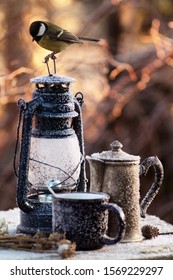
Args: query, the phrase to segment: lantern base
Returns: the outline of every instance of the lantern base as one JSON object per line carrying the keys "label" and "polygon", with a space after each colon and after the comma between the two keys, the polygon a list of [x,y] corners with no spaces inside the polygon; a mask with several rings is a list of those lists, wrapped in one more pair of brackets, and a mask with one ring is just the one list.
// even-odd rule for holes
{"label": "lantern base", "polygon": [[22,211],[20,211],[20,223],[17,227],[17,233],[20,233],[34,235],[39,231],[49,233],[53,232],[52,231],[52,204],[51,202],[49,203],[37,203],[34,208],[30,213],[25,213]]}

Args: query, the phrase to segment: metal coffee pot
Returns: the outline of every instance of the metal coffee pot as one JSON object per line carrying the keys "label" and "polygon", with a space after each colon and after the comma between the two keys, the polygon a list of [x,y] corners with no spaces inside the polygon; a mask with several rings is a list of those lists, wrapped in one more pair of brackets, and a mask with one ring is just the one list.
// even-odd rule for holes
{"label": "metal coffee pot", "polygon": [[[142,240],[141,227],[140,225],[141,217],[145,217],[147,208],[153,200],[159,190],[163,180],[163,167],[157,156],[147,157],[140,165],[140,156],[134,156],[122,151],[122,145],[119,141],[115,141],[110,145],[112,150],[99,153],[95,153],[90,156],[86,156],[90,167],[90,192],[104,192],[110,194],[110,202],[116,203],[123,209],[125,216],[126,228],[124,237],[122,241],[125,242],[136,242]],[[140,175],[146,175],[150,166],[154,166],[155,180],[140,204]],[[116,229],[115,219],[110,218],[110,229],[109,235],[113,234]]]}

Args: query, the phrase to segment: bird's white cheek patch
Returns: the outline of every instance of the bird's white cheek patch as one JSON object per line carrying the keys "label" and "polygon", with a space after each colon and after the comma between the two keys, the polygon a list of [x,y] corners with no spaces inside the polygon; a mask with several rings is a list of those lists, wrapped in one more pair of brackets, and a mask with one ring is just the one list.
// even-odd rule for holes
{"label": "bird's white cheek patch", "polygon": [[37,36],[41,36],[45,33],[46,29],[45,25],[44,25],[42,22],[38,32]]}

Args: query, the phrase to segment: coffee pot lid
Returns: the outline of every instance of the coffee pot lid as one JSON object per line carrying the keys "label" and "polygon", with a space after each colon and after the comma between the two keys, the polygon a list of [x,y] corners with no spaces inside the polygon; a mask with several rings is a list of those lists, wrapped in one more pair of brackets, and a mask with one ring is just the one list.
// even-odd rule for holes
{"label": "coffee pot lid", "polygon": [[119,161],[127,162],[138,161],[139,163],[140,159],[140,156],[131,155],[123,151],[122,148],[123,146],[119,141],[115,140],[114,142],[110,144],[111,148],[112,149],[108,151],[104,151],[100,153],[96,153],[92,154],[92,158],[96,158],[105,161],[110,161],[121,162]]}

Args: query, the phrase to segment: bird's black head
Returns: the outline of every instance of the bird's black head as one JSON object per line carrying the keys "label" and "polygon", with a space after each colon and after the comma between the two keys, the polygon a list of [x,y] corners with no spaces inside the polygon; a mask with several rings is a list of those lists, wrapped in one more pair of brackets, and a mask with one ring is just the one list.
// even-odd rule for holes
{"label": "bird's black head", "polygon": [[38,42],[42,37],[45,33],[47,29],[47,24],[45,22],[41,21],[34,21],[36,22],[32,22],[29,29],[30,34],[33,38],[33,42],[34,40]]}

